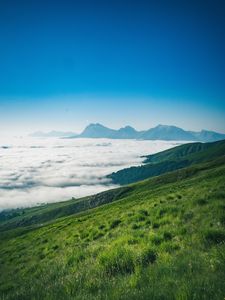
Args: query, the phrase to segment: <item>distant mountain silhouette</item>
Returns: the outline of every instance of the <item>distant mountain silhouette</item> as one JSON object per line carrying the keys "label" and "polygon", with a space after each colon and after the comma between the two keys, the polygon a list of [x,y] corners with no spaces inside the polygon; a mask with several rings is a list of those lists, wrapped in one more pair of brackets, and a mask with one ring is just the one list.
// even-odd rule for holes
{"label": "distant mountain silhouette", "polygon": [[199,140],[203,142],[211,142],[220,140],[225,139],[225,134],[221,134],[213,131],[202,130],[201,132],[192,132],[192,133],[196,138],[196,140]]}
{"label": "distant mountain silhouette", "polygon": [[192,141],[211,142],[225,139],[225,134],[221,134],[216,132],[203,130],[201,132],[197,132],[187,131],[175,126],[163,125],[159,125],[155,127],[145,131],[138,131],[134,129],[134,128],[130,126],[126,126],[117,130],[106,127],[101,124],[97,123],[95,124],[91,124],[87,126],[81,134],[76,136],[80,138],[100,138],[123,139],[131,139],[154,140],[167,140]]}
{"label": "distant mountain silhouette", "polygon": [[133,128],[129,126],[127,126],[118,130],[111,129],[104,126],[98,123],[94,124],[91,124],[87,126],[84,130],[79,136],[79,137],[96,138],[102,138],[121,139],[136,139],[138,136],[138,132]]}
{"label": "distant mountain silhouette", "polygon": [[68,132],[54,131],[46,132],[39,131],[35,132],[29,135],[29,136],[36,137],[70,137],[74,136],[73,137],[77,135],[76,133],[72,132]]}
{"label": "distant mountain silhouette", "polygon": [[134,127],[128,126],[124,126],[126,127],[120,128],[117,132],[117,136],[118,136],[123,139],[123,138],[126,139],[134,139],[138,137],[140,133],[133,128]]}
{"label": "distant mountain silhouette", "polygon": [[91,124],[87,126],[84,130],[79,136],[79,137],[92,138],[114,138],[114,135],[115,137],[117,131],[106,127],[98,123],[94,124]]}
{"label": "distant mountain silhouette", "polygon": [[191,133],[175,126],[161,125],[159,125],[154,128],[148,130],[144,132],[141,136],[142,139],[153,140],[177,140],[194,141],[197,139]]}

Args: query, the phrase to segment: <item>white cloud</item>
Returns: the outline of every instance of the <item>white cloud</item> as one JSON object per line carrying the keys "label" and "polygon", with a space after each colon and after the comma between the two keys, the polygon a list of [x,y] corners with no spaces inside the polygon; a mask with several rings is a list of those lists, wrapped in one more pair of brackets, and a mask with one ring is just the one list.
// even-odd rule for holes
{"label": "white cloud", "polygon": [[129,166],[141,164],[143,159],[139,156],[157,152],[179,144],[177,142],[122,140],[92,139],[39,139],[31,138],[13,138],[12,140],[0,141],[0,210],[10,208],[33,206],[39,203],[47,203],[60,201],[84,196],[89,195],[111,188],[115,187],[105,176],[110,173]]}

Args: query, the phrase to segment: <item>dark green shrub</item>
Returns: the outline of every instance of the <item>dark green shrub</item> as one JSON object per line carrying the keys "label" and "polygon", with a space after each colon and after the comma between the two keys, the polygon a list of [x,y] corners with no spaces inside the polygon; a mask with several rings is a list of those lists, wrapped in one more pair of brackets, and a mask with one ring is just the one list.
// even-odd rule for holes
{"label": "dark green shrub", "polygon": [[132,212],[130,212],[126,215],[129,217],[133,216],[135,214]]}
{"label": "dark green shrub", "polygon": [[147,225],[151,225],[151,220],[148,220],[144,223]]}
{"label": "dark green shrub", "polygon": [[105,228],[105,225],[103,223],[101,226],[100,224],[98,228],[101,230]]}
{"label": "dark green shrub", "polygon": [[43,253],[42,252],[39,256],[39,257],[41,260],[45,258],[45,254]]}
{"label": "dark green shrub", "polygon": [[52,248],[54,250],[56,250],[60,247],[58,245],[54,245]]}
{"label": "dark green shrub", "polygon": [[138,211],[140,212],[139,213],[144,216],[149,216],[149,214],[147,210],[142,209]]}
{"label": "dark green shrub", "polygon": [[224,243],[225,241],[225,232],[223,230],[215,229],[209,229],[209,230],[205,232],[205,238],[207,242],[217,244]]}
{"label": "dark green shrub", "polygon": [[141,227],[135,223],[134,223],[131,228],[135,230]]}
{"label": "dark green shrub", "polygon": [[153,235],[151,238],[152,243],[156,245],[162,244],[160,243],[163,241],[162,237],[161,237],[157,235]]}
{"label": "dark green shrub", "polygon": [[118,219],[114,219],[116,220],[113,220],[110,226],[110,229],[112,229],[118,226],[121,222],[122,221]]}
{"label": "dark green shrub", "polygon": [[145,221],[146,217],[143,215],[138,215],[136,216],[135,217],[135,221],[140,222]]}
{"label": "dark green shrub", "polygon": [[180,233],[181,235],[185,235],[187,233],[187,229],[185,227],[181,227],[183,228],[180,228]]}
{"label": "dark green shrub", "polygon": [[164,240],[171,240],[172,238],[172,234],[169,232],[164,232],[163,236]]}
{"label": "dark green shrub", "polygon": [[206,205],[207,204],[207,200],[206,200],[202,198],[198,199],[196,200],[198,201],[196,201],[198,205],[203,206],[201,205]]}
{"label": "dark green shrub", "polygon": [[161,218],[164,214],[165,216],[166,210],[167,209],[161,209],[158,211],[158,216]]}
{"label": "dark green shrub", "polygon": [[155,262],[157,258],[157,255],[155,251],[149,248],[147,248],[143,250],[139,258],[139,262],[142,266],[146,266]]}
{"label": "dark green shrub", "polygon": [[174,195],[169,195],[165,198],[168,200],[170,200],[174,199]]}
{"label": "dark green shrub", "polygon": [[154,222],[152,226],[155,230],[156,229],[160,227],[160,224],[156,222]]}
{"label": "dark green shrub", "polygon": [[96,240],[104,236],[105,235],[101,232],[96,232],[93,236],[93,240]]}

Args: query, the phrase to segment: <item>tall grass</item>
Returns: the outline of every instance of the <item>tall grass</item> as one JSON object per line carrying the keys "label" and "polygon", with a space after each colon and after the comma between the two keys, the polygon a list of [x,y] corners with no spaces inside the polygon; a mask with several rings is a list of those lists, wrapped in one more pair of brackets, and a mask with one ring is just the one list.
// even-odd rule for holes
{"label": "tall grass", "polygon": [[0,247],[0,297],[5,300],[14,299],[119,299],[224,299],[225,293],[225,254],[224,199],[225,191],[224,180],[225,168],[222,164],[216,168],[202,171],[198,176],[194,176],[170,183],[151,184],[147,181],[139,184],[132,188],[132,192],[120,201],[79,214],[62,218],[42,226],[26,227],[24,231],[18,234],[18,229],[2,232]]}

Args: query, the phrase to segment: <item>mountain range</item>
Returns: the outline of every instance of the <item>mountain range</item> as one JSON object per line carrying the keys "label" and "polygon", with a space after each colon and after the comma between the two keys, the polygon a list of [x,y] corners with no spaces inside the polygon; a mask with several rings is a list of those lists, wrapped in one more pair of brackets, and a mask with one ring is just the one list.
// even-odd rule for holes
{"label": "mountain range", "polygon": [[212,131],[203,130],[199,132],[187,131],[181,128],[175,126],[163,125],[159,125],[155,127],[148,130],[142,131],[138,131],[130,126],[126,126],[117,130],[106,127],[101,124],[97,123],[95,124],[91,124],[86,127],[81,134],[76,136],[80,138],[100,138],[123,139],[129,139],[152,140],[167,140],[192,141],[211,142],[225,139],[225,134],[223,134]]}
{"label": "mountain range", "polygon": [[72,137],[76,136],[76,133],[72,132],[68,132],[58,131],[52,130],[54,131],[47,132],[37,131],[33,133],[32,133],[28,136],[35,137]]}

